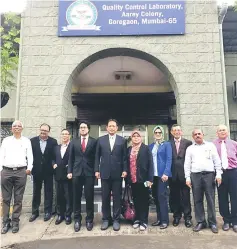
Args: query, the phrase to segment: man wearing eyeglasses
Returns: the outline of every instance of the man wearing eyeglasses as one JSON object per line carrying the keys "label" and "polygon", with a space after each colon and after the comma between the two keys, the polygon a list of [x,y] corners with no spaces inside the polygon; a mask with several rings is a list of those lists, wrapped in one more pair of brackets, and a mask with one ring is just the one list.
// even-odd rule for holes
{"label": "man wearing eyeglasses", "polygon": [[193,129],[192,136],[194,140],[193,144],[187,148],[186,152],[184,168],[186,181],[186,185],[190,188],[192,188],[194,203],[195,216],[197,223],[193,230],[193,231],[198,232],[202,229],[207,228],[207,223],[205,218],[204,203],[204,192],[205,194],[207,203],[208,223],[210,228],[213,233],[218,233],[216,218],[215,203],[215,187],[216,181],[219,186],[221,184],[222,178],[221,162],[216,148],[214,144],[204,140],[204,132],[200,129]]}
{"label": "man wearing eyeglasses", "polygon": [[53,166],[54,154],[55,146],[57,146],[57,140],[49,136],[50,129],[49,125],[44,123],[40,127],[40,135],[33,138],[31,140],[32,147],[34,160],[33,161],[33,167],[32,171],[33,179],[33,191],[32,210],[32,214],[29,220],[32,223],[39,215],[39,208],[41,201],[41,193],[42,185],[44,182],[44,211],[45,215],[44,217],[44,221],[48,221],[51,217],[52,213],[53,187],[53,175],[54,171]]}
{"label": "man wearing eyeglasses", "polygon": [[[0,151],[0,160],[1,182],[1,187],[3,203],[2,209],[3,213],[3,223],[2,227],[1,234],[6,234],[11,226],[10,223],[12,222],[12,233],[17,233],[19,230],[19,218],[21,213],[23,196],[25,190],[27,175],[31,174],[33,159],[32,148],[31,143],[29,139],[21,135],[23,128],[23,124],[19,121],[14,121],[12,125],[12,130],[13,136],[10,136],[4,139]],[[12,216],[12,220],[9,217],[10,205],[12,197],[12,192],[14,197],[14,203]]]}
{"label": "man wearing eyeglasses", "polygon": [[69,156],[68,171],[68,179],[72,179],[73,185],[73,198],[74,224],[74,228],[75,232],[79,232],[81,228],[81,222],[82,218],[81,211],[81,200],[83,188],[84,186],[84,190],[86,202],[86,227],[89,232],[93,229],[94,209],[94,184],[95,180],[94,169],[95,154],[96,144],[96,140],[89,135],[90,127],[89,123],[84,121],[79,124],[79,138],[76,138],[71,141]]}

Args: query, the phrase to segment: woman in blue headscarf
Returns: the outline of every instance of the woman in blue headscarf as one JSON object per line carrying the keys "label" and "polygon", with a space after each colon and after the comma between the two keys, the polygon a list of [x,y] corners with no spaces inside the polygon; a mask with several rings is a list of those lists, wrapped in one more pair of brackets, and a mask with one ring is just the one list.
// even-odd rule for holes
{"label": "woman in blue headscarf", "polygon": [[170,142],[164,140],[164,130],[161,126],[157,125],[153,130],[155,142],[149,145],[149,149],[151,150],[153,158],[154,170],[154,176],[152,190],[156,205],[157,219],[151,226],[160,226],[160,229],[165,229],[169,226],[168,205],[168,178],[172,176],[171,174],[172,152],[172,148]]}

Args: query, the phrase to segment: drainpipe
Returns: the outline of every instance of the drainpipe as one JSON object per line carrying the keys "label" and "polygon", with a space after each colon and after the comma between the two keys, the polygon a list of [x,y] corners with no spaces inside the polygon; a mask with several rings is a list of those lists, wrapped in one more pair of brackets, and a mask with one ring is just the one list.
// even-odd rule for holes
{"label": "drainpipe", "polygon": [[226,80],[225,61],[224,54],[223,35],[223,31],[222,27],[223,21],[227,12],[228,8],[228,3],[223,3],[219,12],[218,20],[219,26],[219,30],[220,48],[221,65],[222,73],[222,82],[224,105],[225,123],[225,124],[228,128],[229,131],[229,113],[228,108],[227,89]]}
{"label": "drainpipe", "polygon": [[23,38],[23,18],[21,15],[21,23],[20,36],[19,57],[18,66],[17,81],[16,98],[16,103],[15,116],[15,120],[19,120],[19,116],[20,100],[20,95],[21,81],[21,77],[22,61],[22,54],[23,42],[22,44]]}

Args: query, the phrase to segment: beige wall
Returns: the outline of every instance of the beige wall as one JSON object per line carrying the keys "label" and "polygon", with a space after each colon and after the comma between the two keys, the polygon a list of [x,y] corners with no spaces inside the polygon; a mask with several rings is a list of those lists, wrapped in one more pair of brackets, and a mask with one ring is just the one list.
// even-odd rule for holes
{"label": "beige wall", "polygon": [[233,100],[232,95],[232,90],[233,82],[236,81],[237,81],[237,53],[229,53],[225,54],[225,62],[227,87],[228,102],[229,114],[229,119],[232,120],[237,120],[237,100],[235,101]]}

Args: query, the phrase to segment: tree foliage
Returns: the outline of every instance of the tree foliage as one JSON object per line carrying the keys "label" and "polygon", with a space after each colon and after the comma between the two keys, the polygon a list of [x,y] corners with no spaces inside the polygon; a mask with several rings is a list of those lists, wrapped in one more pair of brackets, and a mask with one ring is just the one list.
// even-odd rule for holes
{"label": "tree foliage", "polygon": [[235,11],[237,11],[237,0],[236,0],[234,6]]}
{"label": "tree foliage", "polygon": [[5,91],[7,88],[11,88],[15,86],[15,71],[17,70],[18,64],[19,54],[20,32],[20,25],[21,19],[20,15],[13,13],[6,13],[1,16],[1,24],[0,28],[1,38],[1,91]]}

